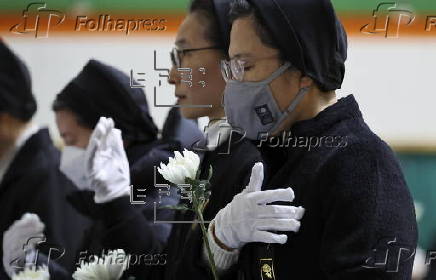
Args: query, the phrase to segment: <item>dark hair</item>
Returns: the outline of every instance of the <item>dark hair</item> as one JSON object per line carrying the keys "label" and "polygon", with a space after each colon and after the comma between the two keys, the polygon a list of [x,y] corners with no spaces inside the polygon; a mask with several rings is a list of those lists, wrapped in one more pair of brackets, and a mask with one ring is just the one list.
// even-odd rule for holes
{"label": "dark hair", "polygon": [[71,110],[67,104],[58,98],[56,98],[53,103],[52,105],[52,109],[55,113],[56,112],[63,110]]}
{"label": "dark hair", "polygon": [[80,126],[85,127],[91,129],[95,128],[86,123],[87,122],[68,105],[69,104],[60,98],[58,96],[53,103],[52,106],[52,110],[55,112],[64,111],[68,111],[73,113],[77,122]]}
{"label": "dark hair", "polygon": [[278,45],[272,36],[270,31],[260,14],[257,8],[251,4],[246,0],[236,0],[231,3],[230,13],[229,18],[230,16],[230,22],[232,23],[239,18],[253,16],[255,23],[256,32],[260,39],[262,43],[269,47],[276,49],[279,49]]}
{"label": "dark hair", "polygon": [[215,46],[220,46],[224,49],[224,43],[222,39],[222,33],[220,29],[220,25],[215,9],[214,4],[212,0],[193,0],[190,5],[189,10],[190,13],[197,12],[201,13],[207,21],[208,25],[204,34],[205,38],[209,41]]}

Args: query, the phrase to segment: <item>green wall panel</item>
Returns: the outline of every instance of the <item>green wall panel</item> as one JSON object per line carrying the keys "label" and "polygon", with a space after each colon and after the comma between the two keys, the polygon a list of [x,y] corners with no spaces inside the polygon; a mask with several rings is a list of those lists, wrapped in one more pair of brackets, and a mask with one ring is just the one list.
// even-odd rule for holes
{"label": "green wall panel", "polygon": [[422,204],[424,209],[423,215],[419,223],[419,244],[424,248],[429,249],[436,239],[436,159],[436,155],[412,154],[399,154],[400,161],[408,184],[414,200]]}
{"label": "green wall panel", "polygon": [[[0,3],[0,10],[6,11],[9,10],[21,10],[30,3],[35,2],[46,2],[50,8],[67,10],[73,6],[73,4],[81,3],[97,11],[104,10],[134,11],[143,10],[166,10],[169,12],[184,12],[190,0],[104,0],[49,0],[45,1],[13,0],[2,0]],[[415,10],[424,13],[436,11],[436,1],[434,0],[385,1],[369,0],[332,0],[333,3],[338,12],[369,13],[376,8],[379,3],[388,2],[396,2],[406,6],[410,6]]]}

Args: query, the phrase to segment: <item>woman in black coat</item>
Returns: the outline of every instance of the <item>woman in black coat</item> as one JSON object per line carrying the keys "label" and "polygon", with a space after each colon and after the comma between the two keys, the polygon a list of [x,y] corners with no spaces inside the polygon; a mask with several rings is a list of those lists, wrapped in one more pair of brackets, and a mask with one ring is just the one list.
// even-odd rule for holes
{"label": "woman in black coat", "polygon": [[[225,250],[239,250],[239,268],[241,279],[410,279],[417,239],[417,228],[412,198],[397,160],[392,150],[365,123],[355,98],[351,95],[338,99],[335,90],[340,88],[344,77],[347,52],[346,34],[329,0],[274,1],[254,0],[236,0],[231,8],[232,32],[229,54],[233,61],[223,65],[223,71],[228,81],[225,93],[225,110],[231,124],[243,128],[251,139],[258,141],[258,147],[265,162],[265,179],[261,184],[262,192],[292,187],[295,198],[291,204],[304,207],[305,211],[298,233],[287,230],[266,233],[283,237],[281,242],[260,243],[243,237],[238,222],[251,214],[241,217],[237,211],[244,202],[250,201],[249,195],[242,194],[218,213],[214,219],[216,242]],[[235,71],[226,66],[237,64],[241,67]]]}
{"label": "woman in black coat", "polygon": [[[59,130],[65,142],[67,151],[73,145],[84,152],[89,143],[92,131],[97,124],[101,116],[112,118],[116,126],[121,132],[130,172],[130,183],[133,187],[132,196],[139,190],[147,198],[141,200],[146,204],[135,205],[131,203],[131,197],[125,195],[111,198],[98,203],[93,190],[87,186],[90,182],[81,180],[79,175],[74,176],[76,171],[83,172],[84,161],[74,165],[68,164],[68,154],[64,154],[65,160],[61,168],[74,182],[78,189],[69,195],[68,200],[79,212],[89,217],[94,221],[92,226],[86,231],[82,244],[82,250],[77,252],[77,262],[83,260],[88,261],[92,255],[102,256],[109,249],[122,249],[129,254],[147,254],[151,255],[161,252],[170,233],[171,225],[163,223],[154,223],[154,202],[158,202],[162,205],[175,205],[178,200],[174,189],[167,195],[162,197],[155,183],[163,182],[162,178],[158,176],[154,177],[154,167],[163,162],[167,162],[174,151],[181,149],[179,141],[169,140],[157,140],[158,131],[150,115],[144,92],[140,89],[131,88],[129,77],[118,70],[95,60],[90,60],[80,73],[68,84],[56,98],[53,105]],[[171,220],[174,214],[169,210],[159,210],[156,219],[165,220]],[[137,268],[132,266],[132,270]]]}
{"label": "woman in black coat", "polygon": [[[74,190],[74,185],[59,171],[60,159],[60,153],[53,144],[47,128],[40,128],[31,120],[37,108],[35,99],[32,93],[30,74],[23,62],[6,46],[4,42],[0,41],[0,58],[2,62],[0,66],[0,207],[1,211],[0,228],[2,235],[12,224],[26,213],[33,213],[38,215],[44,223],[45,227],[44,233],[46,241],[39,244],[47,249],[53,248],[51,259],[71,269],[75,258],[75,252],[80,246],[79,241],[84,229],[89,225],[89,221],[83,216],[78,214],[66,200],[67,194]],[[6,268],[11,275],[11,260],[6,255],[14,254],[22,260],[25,255],[24,249],[20,252],[7,252],[3,256],[3,242],[0,242],[0,257],[5,265],[0,267],[0,279],[9,279],[5,272]],[[26,244],[18,244],[19,249]],[[67,219],[69,223],[65,223]]]}

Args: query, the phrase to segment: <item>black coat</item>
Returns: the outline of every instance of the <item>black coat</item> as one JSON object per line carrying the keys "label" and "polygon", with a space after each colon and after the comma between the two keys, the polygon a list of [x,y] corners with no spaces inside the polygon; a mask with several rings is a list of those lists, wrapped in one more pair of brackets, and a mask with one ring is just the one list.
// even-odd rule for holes
{"label": "black coat", "polygon": [[[27,140],[18,152],[13,160],[0,185],[0,207],[1,211],[0,228],[2,234],[15,220],[20,219],[24,213],[29,212],[38,214],[41,220],[46,225],[45,232],[48,241],[43,245],[47,248],[51,247],[60,250],[65,249],[65,255],[56,260],[70,270],[75,257],[75,252],[79,246],[79,241],[84,229],[90,222],[76,212],[66,201],[66,194],[72,191],[74,187],[66,177],[59,171],[60,153],[53,145],[47,129],[41,129]],[[1,266],[0,273],[0,279],[9,279]],[[2,245],[0,242],[0,260],[3,253]],[[51,259],[61,257],[55,253]]]}
{"label": "black coat", "polygon": [[[172,188],[169,195],[159,195],[159,189],[154,187],[154,166],[159,166],[160,162],[167,163],[169,157],[174,156],[174,150],[181,150],[178,142],[158,140],[147,144],[137,144],[129,146],[126,151],[130,166],[131,185],[138,189],[147,189],[140,194],[148,196],[143,200],[147,203],[143,205],[131,205],[129,197],[122,197],[107,203],[99,204],[93,203],[94,192],[86,191],[75,191],[67,198],[78,211],[91,218],[95,222],[86,230],[85,237],[82,241],[81,250],[77,252],[77,264],[82,260],[88,261],[92,255],[99,255],[106,254],[108,249],[122,249],[127,253],[137,257],[147,258],[162,252],[171,230],[171,224],[163,223],[154,223],[154,207],[153,202],[161,201],[160,205],[174,205],[178,203],[176,189]],[[172,220],[175,213],[171,210],[157,210],[156,220]],[[128,272],[124,275],[139,274],[145,268],[135,263],[134,258]],[[164,183],[163,178],[156,171],[157,183]]]}
{"label": "black coat", "polygon": [[[410,279],[414,256],[413,252],[417,244],[417,230],[413,202],[398,162],[390,148],[368,128],[364,121],[353,96],[348,96],[327,108],[312,119],[296,123],[292,128],[292,137],[302,137],[295,142],[291,139],[289,146],[272,148],[263,142],[260,149],[267,166],[266,172],[267,178],[262,189],[292,187],[296,197],[292,205],[303,206],[306,210],[299,233],[288,233],[288,242],[283,245],[270,245],[255,243],[248,244],[242,250],[240,257],[240,279],[345,279],[362,279],[366,280],[385,279]],[[311,137],[314,145],[318,138],[318,147],[308,148],[305,141]],[[273,277],[268,278],[268,273],[262,272],[262,268]],[[273,265],[273,274],[269,269]],[[387,261],[383,262],[387,253]]]}
{"label": "black coat", "polygon": [[[209,166],[212,165],[213,169],[213,175],[211,179],[211,196],[203,214],[205,220],[208,221],[212,220],[220,209],[224,208],[232,200],[234,196],[242,191],[248,183],[252,168],[255,163],[261,160],[260,154],[256,148],[250,141],[243,139],[238,135],[234,133],[232,138],[222,144],[214,151],[209,151],[205,153],[201,164],[201,174],[202,178],[207,178]],[[166,248],[163,253],[166,257],[166,264],[153,267],[147,279],[165,280],[198,279],[213,279],[209,268],[203,260],[202,251],[202,245],[203,243],[201,230],[198,224],[186,223],[188,224],[175,224],[172,231]],[[191,221],[195,218],[192,212],[177,212],[175,220],[180,221]],[[235,278],[235,271],[231,270],[220,279],[228,279]],[[229,141],[232,143],[228,151]]]}

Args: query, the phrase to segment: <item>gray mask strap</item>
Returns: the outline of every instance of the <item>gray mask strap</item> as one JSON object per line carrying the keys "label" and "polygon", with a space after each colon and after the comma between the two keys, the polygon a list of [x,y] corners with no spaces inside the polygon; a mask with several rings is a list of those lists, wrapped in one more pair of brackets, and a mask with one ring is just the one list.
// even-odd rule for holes
{"label": "gray mask strap", "polygon": [[305,95],[309,92],[309,88],[307,87],[303,87],[305,88],[300,88],[296,96],[291,103],[284,113],[273,128],[269,131],[272,132],[273,132],[279,127],[289,114],[293,112],[298,104],[299,104]]}
{"label": "gray mask strap", "polygon": [[298,105],[306,94],[309,92],[309,88],[307,87],[303,87],[305,88],[300,88],[296,96],[289,106],[286,111],[288,113],[293,112]]}
{"label": "gray mask strap", "polygon": [[289,68],[290,68],[291,64],[290,62],[286,62],[280,67],[266,79],[261,83],[269,84],[270,83],[281,75]]}

